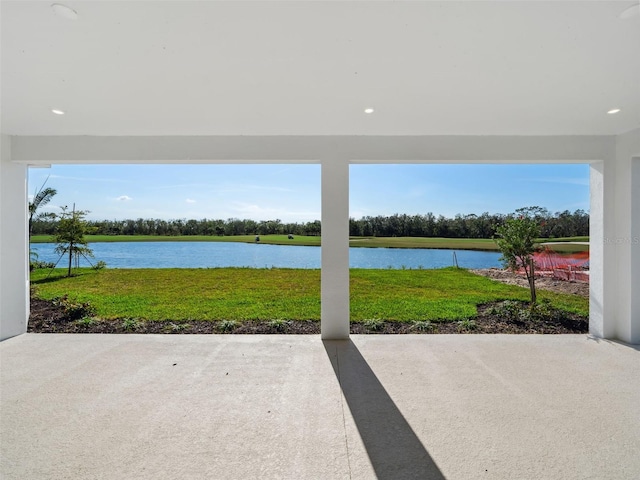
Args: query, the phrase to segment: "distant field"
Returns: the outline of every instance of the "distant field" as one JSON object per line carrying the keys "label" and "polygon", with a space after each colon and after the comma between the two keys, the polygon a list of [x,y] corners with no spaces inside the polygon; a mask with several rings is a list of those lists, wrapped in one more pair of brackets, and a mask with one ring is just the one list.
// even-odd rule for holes
{"label": "distant field", "polygon": [[[65,295],[78,302],[89,302],[97,308],[97,316],[108,319],[134,318],[141,320],[318,320],[320,316],[320,270],[290,269],[217,268],[213,269],[109,269],[101,270],[81,269],[78,277],[64,278],[64,269],[57,269],[48,278],[49,270],[32,271],[32,282],[39,297],[49,299]],[[448,268],[436,270],[351,270],[351,321],[378,319],[406,322],[420,320],[449,321],[470,318],[477,314],[477,304],[506,299],[529,300],[528,289],[496,282],[461,269]],[[588,314],[588,298],[539,291],[539,299],[548,298],[559,308],[584,315]]]}
{"label": "distant field", "polygon": [[[255,235],[221,236],[194,235],[182,236],[164,236],[142,235],[87,235],[86,238],[89,243],[108,242],[230,242],[251,243],[255,243]],[[317,236],[294,236],[294,239],[290,240],[287,235],[264,235],[260,237],[260,243],[270,244],[289,245],[320,246],[321,241],[321,237]],[[52,241],[52,237],[47,235],[34,235],[31,239],[31,243],[47,243]]]}
{"label": "distant field", "polygon": [[[481,250],[497,251],[498,249],[494,241],[490,239],[462,239],[440,238],[406,237],[350,237],[350,246],[357,247],[416,248]],[[232,242],[255,243],[255,235],[225,236],[156,236],[134,235],[90,235],[86,237],[89,243],[106,242],[211,242]],[[320,246],[321,242],[321,236],[296,236],[291,240],[285,235],[261,235],[259,243],[281,245]],[[554,245],[553,250],[564,252],[589,251],[589,245],[569,245]],[[540,239],[540,241],[564,242],[577,241],[588,242],[588,237],[572,237],[570,238]],[[31,239],[31,243],[44,243],[52,241],[52,237],[45,235],[34,235]]]}
{"label": "distant field", "polygon": [[589,242],[589,236],[577,236],[575,237],[567,237],[557,238],[545,239],[541,239],[541,241],[556,242]]}
{"label": "distant field", "polygon": [[487,250],[497,251],[498,249],[494,241],[490,239],[461,239],[439,238],[409,237],[350,237],[350,246],[357,247],[367,247],[372,248],[376,247],[399,248],[422,248],[445,249]]}

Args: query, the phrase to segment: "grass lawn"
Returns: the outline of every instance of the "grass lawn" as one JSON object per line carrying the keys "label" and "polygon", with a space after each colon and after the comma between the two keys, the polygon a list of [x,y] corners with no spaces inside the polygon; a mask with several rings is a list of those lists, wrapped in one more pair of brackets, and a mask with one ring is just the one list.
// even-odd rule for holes
{"label": "grass lawn", "polygon": [[[350,237],[350,246],[355,247],[418,248],[498,251],[498,247],[492,239],[462,239],[411,237]],[[103,242],[164,242],[168,241],[181,242],[230,242],[255,243],[255,235],[221,236],[156,236],[134,235],[87,235],[86,238],[89,243]],[[288,239],[287,235],[261,235],[259,243],[281,245],[321,246],[321,236],[294,236],[294,239]],[[589,245],[568,245],[554,245],[553,250],[561,252],[589,251]],[[588,241],[588,237],[570,237],[572,238],[540,239],[540,241],[567,242],[574,241]],[[52,237],[47,235],[35,235],[30,238],[32,244],[52,242]]]}
{"label": "grass lawn", "polygon": [[[68,294],[70,299],[80,302],[89,302],[96,307],[98,318],[133,318],[143,320],[320,320],[320,270],[283,269],[216,268],[212,269],[107,269],[101,270],[81,269],[76,277],[64,278],[64,269],[57,269],[47,278],[49,270],[35,270],[32,274],[32,283],[41,298],[50,299]],[[448,268],[435,270],[351,270],[351,320],[356,322],[372,319],[403,321],[430,320],[435,321],[450,321],[474,317],[477,304],[498,300],[514,299],[528,300],[528,289],[503,284],[468,272],[463,269]],[[559,308],[584,315],[588,315],[588,298],[539,291],[540,299],[548,298]]]}

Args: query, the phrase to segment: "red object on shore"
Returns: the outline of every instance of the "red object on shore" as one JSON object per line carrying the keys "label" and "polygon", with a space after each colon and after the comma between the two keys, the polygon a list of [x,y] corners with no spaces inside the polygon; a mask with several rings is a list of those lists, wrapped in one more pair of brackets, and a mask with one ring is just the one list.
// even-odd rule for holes
{"label": "red object on shore", "polygon": [[[548,276],[561,280],[570,281],[589,282],[589,251],[566,254],[555,252],[547,247],[542,251],[534,253],[533,257],[535,264],[535,275]],[[525,273],[522,269],[521,273]]]}

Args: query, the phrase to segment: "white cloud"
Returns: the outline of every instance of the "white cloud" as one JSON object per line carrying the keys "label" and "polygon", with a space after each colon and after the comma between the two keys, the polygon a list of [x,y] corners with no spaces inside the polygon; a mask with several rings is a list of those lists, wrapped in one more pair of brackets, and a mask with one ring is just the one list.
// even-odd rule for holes
{"label": "white cloud", "polygon": [[196,203],[196,200],[188,198],[186,199],[186,203],[190,203],[191,204]]}
{"label": "white cloud", "polygon": [[116,200],[121,201],[129,201],[133,199],[127,195],[123,195],[118,197],[117,196]]}

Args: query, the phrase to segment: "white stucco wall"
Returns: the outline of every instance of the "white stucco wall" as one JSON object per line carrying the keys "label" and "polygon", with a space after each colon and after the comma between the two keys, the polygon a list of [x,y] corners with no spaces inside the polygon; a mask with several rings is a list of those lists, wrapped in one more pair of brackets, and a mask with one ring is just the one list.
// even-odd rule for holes
{"label": "white stucco wall", "polygon": [[640,343],[640,175],[640,128],[616,137],[616,150],[614,166],[616,183],[613,187],[614,207],[612,212],[615,224],[605,237],[605,248],[610,248],[613,265],[612,273],[616,278],[611,282],[616,291],[615,306],[615,337],[630,343]]}
{"label": "white stucco wall", "polygon": [[630,316],[631,322],[629,341],[636,344],[640,344],[640,293],[640,257],[640,154],[634,154],[634,158],[632,158],[632,181],[631,216],[632,220],[631,233],[631,260],[630,264],[631,276],[630,290],[631,310]]}
{"label": "white stucco wall", "polygon": [[29,307],[28,242],[27,237],[27,169],[26,165],[11,162],[11,138],[2,134],[0,138],[0,340],[26,332]]}

